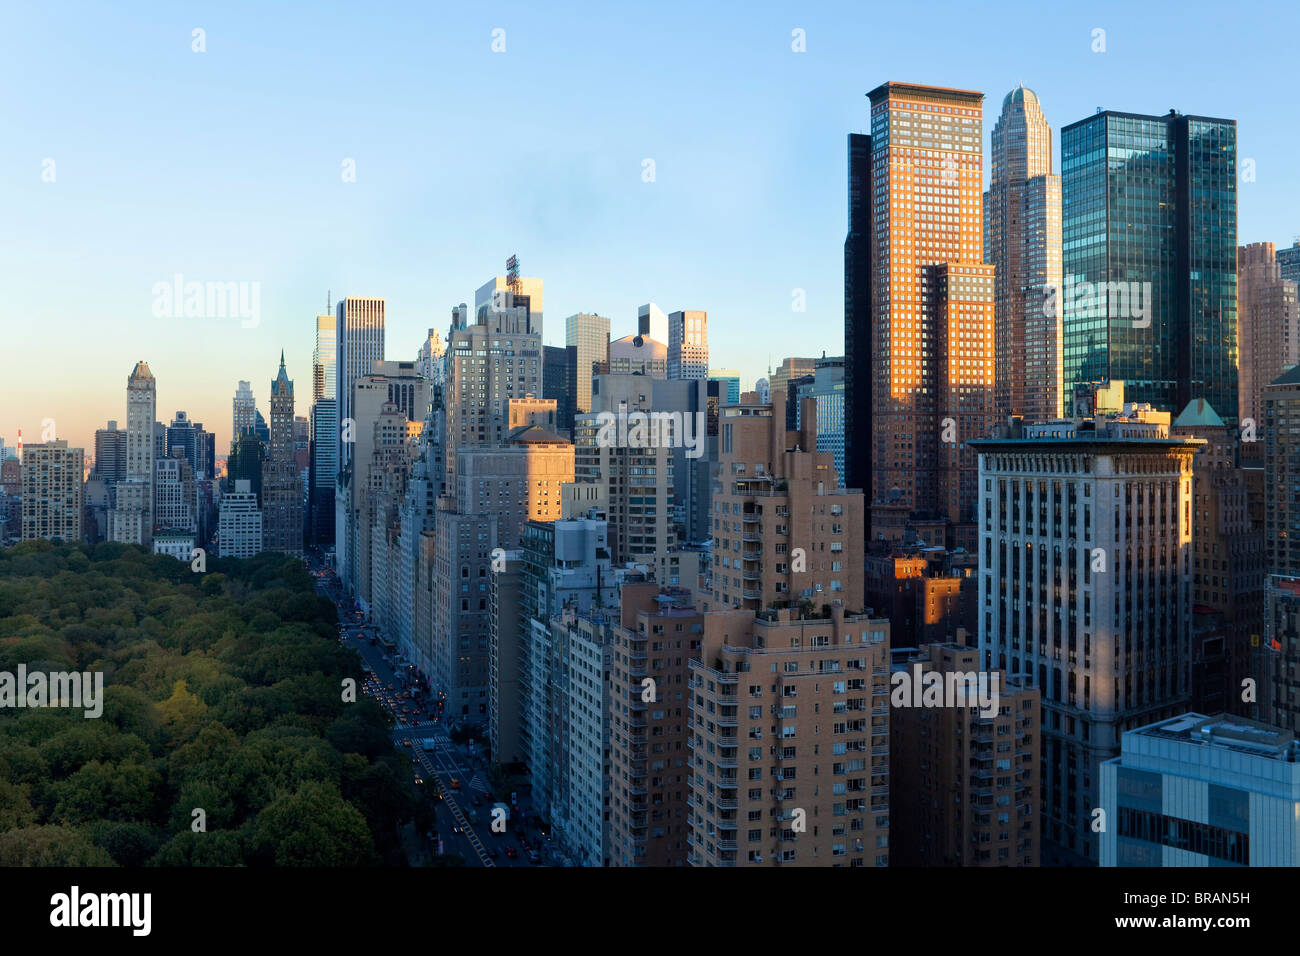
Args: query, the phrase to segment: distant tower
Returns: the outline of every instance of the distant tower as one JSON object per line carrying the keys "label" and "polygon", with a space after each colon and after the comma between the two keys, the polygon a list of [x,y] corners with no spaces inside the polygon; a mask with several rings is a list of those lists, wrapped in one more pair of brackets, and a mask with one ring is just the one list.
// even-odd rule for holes
{"label": "distant tower", "polygon": [[667,377],[672,380],[707,380],[708,368],[707,311],[675,311],[669,315],[667,367]]}
{"label": "distant tower", "polygon": [[340,469],[345,468],[352,460],[352,442],[344,440],[351,430],[347,425],[353,417],[352,391],[358,378],[371,374],[374,361],[383,361],[385,349],[385,300],[381,298],[346,297],[338,303],[336,311],[336,394],[340,435],[338,461]]}
{"label": "distant tower", "polygon": [[128,379],[127,400],[127,432],[125,477],[115,488],[115,506],[110,513],[109,540],[151,546],[153,530],[153,487],[155,450],[156,382],[147,364],[139,360]]}
{"label": "distant tower", "polygon": [[271,384],[270,414],[270,437],[268,454],[262,465],[263,549],[297,555],[302,553],[303,531],[303,497],[295,458],[294,435],[294,383],[287,377],[283,351],[278,374]]}
{"label": "distant tower", "polygon": [[995,326],[995,404],[999,418],[1015,415],[1040,423],[1063,415],[1061,307],[1061,177],[1052,174],[1051,131],[1034,92],[1021,86],[1007,94],[991,137],[991,184],[984,196],[985,259],[996,268],[994,280]]}
{"label": "distant tower", "polygon": [[313,355],[313,381],[311,418],[310,489],[309,519],[312,543],[326,548],[334,542],[334,501],[339,462],[339,430],[337,371],[337,317],[331,312],[330,297],[327,292],[327,312],[316,316],[316,343]]}
{"label": "distant tower", "polygon": [[255,428],[257,415],[254,395],[249,381],[239,381],[236,393],[232,403],[232,445],[245,431]]}

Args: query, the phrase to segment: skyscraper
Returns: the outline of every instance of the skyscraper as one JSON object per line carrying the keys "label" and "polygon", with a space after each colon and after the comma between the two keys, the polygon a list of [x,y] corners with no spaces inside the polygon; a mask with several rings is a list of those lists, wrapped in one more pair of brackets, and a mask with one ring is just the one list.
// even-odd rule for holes
{"label": "skyscraper", "polygon": [[576,348],[576,393],[574,397],[574,415],[591,412],[591,385],[594,363],[607,363],[609,356],[610,330],[610,319],[595,314],[577,313],[566,318],[566,346]]}
{"label": "skyscraper", "polygon": [[[871,452],[872,406],[872,301],[871,297],[872,195],[872,142],[869,134],[848,134],[848,232],[844,243],[845,403],[844,422],[846,441],[843,481],[844,487],[863,489],[870,500],[872,484]],[[791,397],[788,373],[781,382],[771,381],[771,387],[780,389]]]}
{"label": "skyscraper", "polygon": [[196,423],[192,422],[185,411],[177,411],[172,422],[166,425],[166,434],[165,457],[174,457],[178,454],[186,460],[193,471],[198,471],[199,449],[199,441]]}
{"label": "skyscraper", "polygon": [[270,439],[267,457],[262,464],[263,549],[301,556],[303,543],[303,499],[294,447],[294,383],[288,379],[283,352],[277,376],[271,383],[270,414]]}
{"label": "skyscraper", "polygon": [[1061,242],[1060,177],[1052,174],[1051,131],[1034,92],[1021,86],[1007,94],[991,135],[991,184],[984,196],[985,262],[995,266],[995,403],[997,416],[1020,415],[1032,421],[1045,421],[1062,415],[1061,319],[1058,301],[1061,289]]}
{"label": "skyscraper", "polygon": [[802,427],[791,448],[784,420],[784,396],[777,391],[778,404],[759,402],[756,393],[746,392],[738,405],[721,408],[718,479],[712,501],[715,554],[712,582],[715,606],[763,611],[772,606],[798,607],[802,603],[820,610],[823,605],[842,605],[851,614],[864,609],[861,565],[864,500],[860,491],[839,490],[832,452],[817,451],[815,403],[805,399]]}
{"label": "skyscraper", "polygon": [[[525,332],[541,334],[543,321],[543,298],[544,284],[543,279],[508,275],[495,276],[477,290],[475,297],[475,320],[482,324],[491,324],[486,318],[491,312],[503,309],[523,307],[526,311]],[[510,294],[510,300],[505,299],[506,293]],[[514,264],[517,268],[517,259]]]}
{"label": "skyscraper", "polygon": [[115,506],[109,514],[109,540],[150,546],[153,527],[153,489],[155,450],[156,382],[147,364],[140,360],[128,378],[127,397],[127,429],[125,478],[115,487]]}
{"label": "skyscraper", "polygon": [[[639,433],[627,425],[633,416],[659,410],[655,395],[655,380],[636,374],[597,375],[593,388],[593,412],[575,417],[575,480],[597,484],[603,488],[607,511],[609,548],[616,564],[646,561],[658,553],[672,549],[677,541],[674,520],[676,482],[672,463],[684,436],[675,437],[676,448],[641,429]],[[701,443],[706,436],[694,434]],[[615,425],[604,427],[611,420]]]}
{"label": "skyscraper", "polygon": [[1170,426],[1171,436],[1206,439],[1206,443],[1196,455],[1193,473],[1193,593],[1192,709],[1212,713],[1229,712],[1246,716],[1259,716],[1256,704],[1242,700],[1243,679],[1256,678],[1264,655],[1259,646],[1267,601],[1263,515],[1263,482],[1262,455],[1247,467],[1238,466],[1239,430],[1225,425],[1209,403],[1198,399],[1185,408]]}
{"label": "skyscraper", "polygon": [[[839,357],[823,357],[817,361],[814,377],[797,387],[795,430],[801,429],[802,398],[807,397],[813,399],[816,418],[816,451],[832,453],[839,488],[844,488],[846,435],[845,426],[845,358]],[[780,409],[774,409],[779,421]],[[787,397],[787,410],[791,402]]]}
{"label": "skyscraper", "polygon": [[315,337],[312,368],[313,380],[312,402],[324,399],[337,400],[337,335],[338,321],[337,316],[330,314],[317,314],[315,322]]}
{"label": "skyscraper", "polygon": [[337,321],[336,315],[317,315],[316,320],[316,337],[313,355],[313,388],[311,414],[311,455],[309,497],[309,522],[312,542],[325,549],[334,543],[334,496],[339,465],[338,448]]}
{"label": "skyscraper", "polygon": [[1287,280],[1300,282],[1300,238],[1296,238],[1291,247],[1278,250],[1276,254],[1280,270],[1280,278]]}
{"label": "skyscraper", "polygon": [[[889,621],[834,606],[828,618],[798,618],[791,608],[760,615],[742,609],[705,614],[699,650],[689,653],[690,749],[696,754],[691,770],[689,862],[692,866],[884,866],[889,863]],[[676,634],[650,638],[661,643]]]}
{"label": "skyscraper", "polygon": [[237,390],[232,401],[232,445],[246,431],[252,431],[256,429],[258,414],[250,382],[240,380],[238,384]]}
{"label": "skyscraper", "polygon": [[491,623],[488,617],[489,576],[494,567],[494,549],[518,549],[526,524],[556,521],[561,515],[563,485],[574,477],[574,447],[538,425],[527,425],[510,430],[504,443],[462,447],[457,486],[444,498],[437,513],[433,630],[434,664],[439,686],[446,691],[448,710],[471,722],[487,722],[491,663]]}
{"label": "skyscraper", "polygon": [[[455,310],[448,351],[446,392],[446,479],[449,490],[455,486],[458,449],[464,445],[503,443],[508,431],[508,400],[542,395],[542,333],[538,315],[530,312],[530,304],[507,291],[488,303],[494,307],[479,311],[472,325],[462,310]],[[540,287],[534,292],[540,302]]]}
{"label": "skyscraper", "polygon": [[1061,129],[1062,154],[1064,383],[1068,395],[1075,385],[1124,380],[1127,398],[1176,413],[1195,397],[1209,401],[1226,423],[1237,422],[1237,161],[1235,121],[1179,114],[1172,110],[1164,117],[1103,111]]}
{"label": "skyscraper", "polygon": [[707,311],[676,311],[669,315],[669,333],[667,363],[667,378],[674,380],[707,380],[708,374]]}
{"label": "skyscraper", "polygon": [[572,437],[578,378],[577,374],[578,350],[575,345],[564,346],[543,346],[542,381],[542,397],[556,402],[556,423],[557,433]]}
{"label": "skyscraper", "polygon": [[219,517],[219,553],[221,557],[251,558],[262,550],[262,516],[256,496],[247,480],[237,480],[233,482],[234,490],[225,492],[221,499]]}
{"label": "skyscraper", "polygon": [[21,501],[21,536],[23,540],[39,538],[56,539],[73,544],[79,543],[82,537],[83,449],[69,447],[66,440],[52,440],[41,444],[27,445],[24,450],[21,473],[22,488]]}
{"label": "skyscraper", "polygon": [[106,428],[95,430],[95,473],[107,486],[112,486],[125,477],[126,471],[126,431],[118,429],[116,421],[109,421]]}
{"label": "skyscraper", "polygon": [[640,306],[638,310],[638,333],[641,337],[652,339],[666,345],[669,338],[668,317],[655,303],[651,302]]}
{"label": "skyscraper", "polygon": [[980,457],[979,554],[979,645],[984,671],[1003,671],[1008,681],[1037,687],[1041,695],[1042,836],[1046,863],[1096,863],[1099,847],[1091,809],[1098,806],[1101,763],[1118,755],[1122,730],[1185,710],[1189,699],[1191,667],[1193,458],[1203,439],[1171,437],[1169,413],[1129,403],[1119,413],[1048,424],[1018,424],[998,437],[974,441]]}
{"label": "skyscraper", "polygon": [[[795,389],[795,381],[807,377],[810,381],[814,376],[818,359],[814,357],[785,357],[774,371],[769,368],[769,377],[759,379],[755,384],[755,390],[758,394],[761,402],[766,403],[771,400],[771,394],[779,390],[785,393],[789,403],[791,394]],[[787,428],[794,430],[794,418],[789,416]],[[766,386],[767,395],[762,394]],[[870,488],[869,479],[865,487]]]}
{"label": "skyscraper", "polygon": [[367,609],[372,599],[373,573],[386,572],[386,551],[376,569],[376,528],[386,535],[390,510],[395,518],[405,492],[404,483],[416,451],[421,430],[430,413],[430,381],[417,373],[415,361],[375,361],[372,373],[358,378],[352,385],[354,432],[351,446],[352,461],[340,471],[336,492],[335,545],[341,583]]}
{"label": "skyscraper", "polygon": [[191,539],[197,529],[194,473],[189,461],[178,446],[175,455],[155,460],[154,497],[154,522],[158,532],[189,532]]}
{"label": "skyscraper", "polygon": [[430,328],[417,356],[416,369],[419,374],[430,381],[435,392],[440,392],[445,382],[445,363],[446,347],[436,328]]}
{"label": "skyscraper", "polygon": [[1238,389],[1239,411],[1243,424],[1248,418],[1258,428],[1263,416],[1263,389],[1300,360],[1300,306],[1297,302],[1297,283],[1282,277],[1273,243],[1261,242],[1238,247],[1237,339],[1239,348],[1239,368]]}
{"label": "skyscraper", "polygon": [[740,383],[741,378],[739,370],[731,369],[710,368],[708,372],[708,380],[717,381],[724,384],[720,395],[720,404],[734,404],[738,402],[741,393]]}
{"label": "skyscraper", "polygon": [[[975,505],[966,495],[974,459],[965,441],[983,436],[992,422],[993,353],[992,330],[993,267],[982,264],[982,92],[890,82],[871,91],[871,262],[888,265],[875,272],[871,286],[872,317],[871,496],[874,501],[891,498],[897,511],[944,513],[951,522],[969,522]],[[873,515],[873,539],[883,533]]]}
{"label": "skyscraper", "polygon": [[1300,533],[1300,470],[1291,465],[1300,450],[1300,365],[1284,373],[1263,389],[1264,416],[1262,426],[1265,445],[1265,520],[1267,609],[1264,642],[1275,663],[1273,686],[1258,696],[1267,705],[1258,717],[1293,732],[1300,731]]}
{"label": "skyscraper", "polygon": [[[922,675],[953,675],[963,697],[956,707],[896,706],[891,717],[889,761],[892,814],[890,849],[892,862],[897,866],[965,867],[1038,866],[1039,860],[1040,795],[1039,756],[1041,702],[1038,690],[1027,683],[1012,684],[999,672],[985,676],[995,691],[996,712],[982,711],[964,676],[981,673],[978,649],[940,641],[896,654],[892,667],[893,675],[920,682]],[[895,632],[897,625],[891,620],[893,642],[906,648]]]}
{"label": "skyscraper", "polygon": [[346,297],[338,303],[336,317],[336,346],[334,358],[336,371],[336,402],[339,426],[338,468],[342,471],[353,459],[354,425],[353,388],[358,378],[371,374],[374,362],[383,360],[385,351],[385,300],[381,298]]}

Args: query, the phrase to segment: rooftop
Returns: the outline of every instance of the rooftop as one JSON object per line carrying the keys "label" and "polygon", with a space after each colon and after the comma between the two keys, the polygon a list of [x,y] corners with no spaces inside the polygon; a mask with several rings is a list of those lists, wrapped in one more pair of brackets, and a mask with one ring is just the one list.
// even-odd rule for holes
{"label": "rooftop", "polygon": [[1152,724],[1132,731],[1135,735],[1155,738],[1172,739],[1209,748],[1229,750],[1290,763],[1294,763],[1300,755],[1300,745],[1292,732],[1245,718],[1223,714],[1211,717],[1198,713],[1190,712],[1181,716]]}

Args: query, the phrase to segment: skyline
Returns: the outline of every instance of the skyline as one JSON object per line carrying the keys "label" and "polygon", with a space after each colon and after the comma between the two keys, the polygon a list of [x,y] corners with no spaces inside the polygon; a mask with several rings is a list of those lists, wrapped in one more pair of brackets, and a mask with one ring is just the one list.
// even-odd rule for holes
{"label": "skyline", "polygon": [[[145,359],[157,375],[160,420],[182,408],[229,446],[230,401],[238,380],[249,380],[265,415],[281,347],[294,381],[309,381],[314,320],[328,294],[386,298],[388,358],[411,360],[430,327],[445,336],[451,310],[518,253],[523,273],[547,282],[545,344],[563,343],[563,318],[581,311],[610,317],[612,337],[633,332],[639,304],[708,311],[711,362],[740,370],[745,387],[786,355],[843,355],[842,245],[845,232],[846,134],[868,130],[866,91],[887,80],[976,89],[984,94],[984,152],[1003,96],[1021,82],[1038,94],[1051,130],[1058,173],[1061,129],[1104,108],[1159,115],[1169,109],[1237,120],[1241,158],[1255,160],[1255,182],[1239,182],[1239,244],[1266,240],[1288,247],[1297,229],[1282,200],[1300,181],[1287,162],[1300,143],[1292,124],[1277,122],[1279,85],[1267,70],[1298,15],[1275,4],[1253,6],[1217,27],[1215,52],[1233,65],[1233,85],[1211,71],[1188,75],[1177,68],[1191,50],[1204,52],[1192,6],[1167,23],[1165,13],[1101,4],[1078,16],[1021,5],[986,12],[978,21],[938,19],[918,34],[904,10],[867,14],[841,3],[813,13],[761,7],[744,20],[669,3],[630,25],[605,10],[562,16],[510,5],[488,14],[407,10],[376,23],[329,6],[310,18],[243,5],[189,23],[74,4],[59,13],[30,9],[15,13],[4,76],[43,78],[25,98],[6,104],[5,118],[19,147],[0,158],[10,189],[0,203],[1,236],[11,257],[10,379],[0,429],[7,442],[37,439],[47,416],[74,447],[93,448],[93,429],[127,416],[120,389],[136,360]],[[193,281],[261,283],[261,321],[155,318],[152,288],[179,273]],[[54,327],[61,345],[94,341],[93,361],[79,363],[76,387],[47,385]],[[331,68],[345,36],[365,67]],[[341,182],[340,165],[355,158],[357,182]],[[807,52],[791,51],[793,29],[805,30]],[[1094,28],[1106,29],[1106,52],[1092,52]],[[191,51],[194,27],[205,29],[205,53]],[[497,27],[506,29],[504,54],[490,51]],[[806,295],[807,313],[791,311],[796,288]],[[55,159],[55,182],[41,182],[46,158]],[[645,158],[655,159],[655,182],[642,181]],[[880,56],[860,56],[877,35]]]}
{"label": "skyline", "polygon": [[[10,244],[8,397],[0,410],[0,624],[10,665],[100,670],[124,703],[67,756],[57,715],[18,715],[0,730],[0,796],[11,790],[0,863],[225,866],[892,868],[1300,866],[1300,405],[1300,235],[1296,131],[1276,78],[1253,65],[1281,61],[1300,14],[1272,6],[1222,27],[1219,8],[926,4],[889,8],[751,6],[429,10],[402,2],[373,16],[339,5],[117,13],[75,1],[20,16],[14,80],[38,88],[8,105],[14,188],[0,195],[0,238]],[[27,709],[60,706],[9,681]]]}

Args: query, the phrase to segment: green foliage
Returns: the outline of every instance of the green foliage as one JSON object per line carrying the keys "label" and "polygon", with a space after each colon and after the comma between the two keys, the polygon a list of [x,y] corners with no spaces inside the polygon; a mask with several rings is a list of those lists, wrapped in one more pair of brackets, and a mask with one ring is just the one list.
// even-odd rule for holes
{"label": "green foliage", "polygon": [[358,810],[344,799],[338,790],[320,782],[310,782],[294,793],[280,796],[262,811],[253,830],[253,841],[256,854],[268,856],[278,866],[356,866],[370,862],[373,852],[366,820]]}
{"label": "green foliage", "polygon": [[421,801],[402,755],[394,750],[383,712],[365,696],[355,703],[342,702],[342,680],[361,677],[357,656],[337,645],[334,605],[317,595],[302,563],[273,553],[246,560],[209,558],[207,573],[195,574],[183,563],[119,543],[83,547],[34,540],[0,552],[0,670],[27,668],[101,672],[104,676],[103,717],[90,720],[74,709],[0,709],[0,865],[346,866],[401,863],[398,826],[416,813]]}
{"label": "green foliage", "polygon": [[114,860],[107,851],[92,844],[88,835],[77,827],[54,826],[29,826],[0,833],[0,866],[112,866]]}

